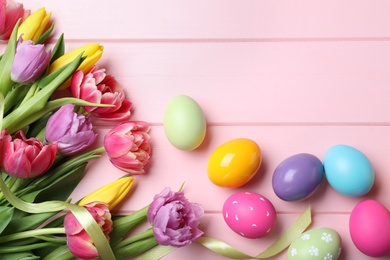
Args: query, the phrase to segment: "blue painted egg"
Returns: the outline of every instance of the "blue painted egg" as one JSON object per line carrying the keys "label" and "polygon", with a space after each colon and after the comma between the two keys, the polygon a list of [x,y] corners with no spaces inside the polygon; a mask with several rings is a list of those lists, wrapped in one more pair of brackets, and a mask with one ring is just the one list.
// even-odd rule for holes
{"label": "blue painted egg", "polygon": [[330,185],[338,192],[344,195],[356,197],[362,196],[369,192],[373,185],[374,181],[374,171],[370,160],[360,151],[351,146],[339,144],[332,147],[326,152],[324,159],[324,163],[325,175]]}

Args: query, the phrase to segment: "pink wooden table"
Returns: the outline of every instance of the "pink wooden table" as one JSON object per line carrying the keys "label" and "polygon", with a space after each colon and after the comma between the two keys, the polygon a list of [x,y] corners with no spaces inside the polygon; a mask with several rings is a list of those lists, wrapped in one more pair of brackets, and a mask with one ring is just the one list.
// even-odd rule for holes
{"label": "pink wooden table", "polygon": [[[185,192],[189,200],[203,204],[206,211],[202,228],[206,234],[220,239],[249,254],[258,254],[279,237],[310,203],[313,210],[313,227],[328,227],[339,231],[343,241],[343,252],[340,259],[374,259],[364,255],[357,250],[350,239],[348,227],[349,214],[356,203],[365,198],[375,198],[390,209],[390,124],[390,2],[386,0],[376,1],[361,0],[245,1],[217,0],[210,1],[182,0],[153,1],[147,0],[133,1],[73,0],[61,1],[35,0],[25,2],[25,7],[34,10],[43,6],[52,13],[56,23],[54,40],[64,31],[68,50],[89,42],[98,42],[105,46],[103,57],[99,64],[107,69],[126,87],[127,97],[134,103],[132,120],[148,121],[152,126],[153,157],[146,175],[136,177],[136,187],[120,210],[129,213],[144,206],[166,186],[176,189],[185,181]],[[303,152],[311,153],[322,159],[328,148],[339,143],[351,145],[365,153],[370,159],[377,174],[374,189],[364,198],[351,198],[336,193],[325,181],[313,197],[302,202],[285,202],[277,198],[271,187],[271,179],[275,167],[288,156]],[[212,184],[207,177],[206,166],[210,155],[219,144],[238,137],[250,138],[258,143],[263,153],[263,163],[257,175],[249,184],[237,189],[223,189]],[[277,226],[268,237],[253,240],[244,238],[231,231],[224,221],[221,212],[223,203],[229,195],[239,191],[254,191],[262,194],[272,201],[278,213]],[[164,110],[169,100],[179,94],[189,95],[201,105],[207,119],[207,136],[201,147],[194,151],[184,152],[172,147],[165,136],[162,123]],[[122,176],[122,172],[111,166],[106,156],[92,163],[86,176],[72,197],[77,199],[108,182]],[[225,259],[196,244],[175,251],[163,259]],[[272,259],[287,259],[285,252]],[[108,129],[101,127],[100,138]]]}

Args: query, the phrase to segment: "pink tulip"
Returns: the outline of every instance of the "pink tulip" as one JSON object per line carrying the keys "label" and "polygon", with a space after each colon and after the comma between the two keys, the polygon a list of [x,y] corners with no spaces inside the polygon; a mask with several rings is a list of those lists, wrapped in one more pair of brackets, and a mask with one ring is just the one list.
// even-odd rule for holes
{"label": "pink tulip", "polygon": [[151,151],[149,131],[151,127],[145,122],[137,121],[135,122],[125,122],[120,124],[109,131],[104,138],[104,146],[113,165],[122,170],[130,174],[145,174],[144,166],[149,162]]}
{"label": "pink tulip", "polygon": [[23,4],[16,2],[12,0],[0,0],[0,40],[8,40],[11,34],[14,27],[19,19],[20,19],[24,20],[29,14],[30,16],[30,10],[26,10],[24,9]]}
{"label": "pink tulip", "polygon": [[7,132],[5,129],[0,133],[0,169],[3,169],[3,161],[4,153],[3,149],[5,141],[6,142],[11,142],[12,138]]}
{"label": "pink tulip", "polygon": [[0,156],[1,161],[0,165],[9,175],[21,178],[37,177],[47,171],[53,163],[56,156],[57,146],[52,144],[44,146],[42,142],[35,138],[27,139],[22,131],[18,131],[13,138],[4,130],[3,130],[0,148],[1,155]]}
{"label": "pink tulip", "polygon": [[[91,238],[90,237],[72,213],[68,213],[65,217],[64,222],[65,232],[67,236],[67,244],[69,249],[77,258],[84,259],[92,259],[97,258],[99,254]],[[92,202],[82,206],[87,209],[92,216],[100,227],[108,240],[109,238],[109,234],[113,229],[112,225],[111,214],[108,208],[109,206],[108,204],[101,202]]]}
{"label": "pink tulip", "polygon": [[93,131],[93,125],[85,115],[74,113],[74,105],[68,104],[63,106],[50,117],[46,125],[45,141],[57,145],[59,153],[68,156],[76,153],[90,146],[96,140],[96,135]]}
{"label": "pink tulip", "polygon": [[20,39],[17,45],[16,52],[12,66],[11,79],[15,82],[26,84],[29,83],[33,83],[44,71],[48,65],[51,58],[51,51],[46,51],[45,46],[41,44],[35,44],[30,40],[23,41]]}
{"label": "pink tulip", "polygon": [[115,105],[111,107],[84,107],[84,109],[95,117],[103,120],[119,122],[128,119],[131,113],[130,111],[132,104],[130,101],[125,98],[125,94],[122,86],[117,82],[113,76],[105,73],[105,69],[100,69],[95,65],[89,72],[85,74],[80,70],[75,72],[72,78],[70,89],[74,97],[94,103]]}

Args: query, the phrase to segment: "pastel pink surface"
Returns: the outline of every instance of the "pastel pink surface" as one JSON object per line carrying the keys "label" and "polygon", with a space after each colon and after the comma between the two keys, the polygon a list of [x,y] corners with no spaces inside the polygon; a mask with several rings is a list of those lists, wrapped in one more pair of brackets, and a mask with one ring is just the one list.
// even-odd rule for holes
{"label": "pastel pink surface", "polygon": [[[376,199],[390,209],[390,167],[388,160],[390,153],[390,101],[390,68],[389,1],[346,0],[341,2],[334,0],[326,1],[312,0],[280,2],[271,0],[259,1],[178,1],[135,1],[71,0],[64,2],[44,0],[24,2],[25,7],[34,10],[44,5],[53,15],[56,25],[52,44],[63,31],[68,51],[87,42],[99,42],[105,47],[103,57],[99,63],[125,87],[128,98],[133,102],[132,119],[147,121],[153,126],[151,131],[153,155],[145,176],[135,176],[136,185],[129,196],[117,211],[129,213],[144,206],[165,187],[179,188],[185,180],[185,192],[189,200],[203,204],[206,214],[202,221],[202,228],[208,236],[216,237],[248,254],[257,255],[275,241],[297,218],[309,204],[313,210],[313,223],[311,228],[328,227],[339,232],[344,247],[340,260],[355,259],[363,260],[376,259],[362,254],[354,245],[350,237],[348,225],[350,213],[356,204],[364,199]],[[352,145],[369,157],[374,167],[376,178],[373,189],[363,198],[350,198],[338,194],[324,181],[314,195],[307,200],[292,203],[280,200],[273,192],[271,182],[273,171],[280,162],[289,156],[303,152],[311,153],[322,159],[327,149],[338,143]],[[215,186],[209,181],[206,170],[208,158],[214,149],[224,142],[239,137],[250,138],[258,143],[262,151],[263,161],[258,174],[249,183],[237,189],[226,189]],[[269,199],[275,207],[278,215],[274,229],[262,239],[247,239],[235,233],[226,225],[222,213],[223,203],[230,195],[240,191],[251,191],[260,193]],[[164,110],[170,98],[180,94],[189,95],[198,102],[205,114],[208,123],[206,138],[199,148],[190,152],[180,151],[171,146],[165,136],[162,124]],[[75,200],[124,174],[110,164],[106,155],[89,165],[85,178],[72,196]],[[187,247],[176,250],[163,259],[226,259],[207,250],[195,243]],[[98,130],[100,144],[109,127],[101,126]],[[285,251],[271,259],[287,259]]]}

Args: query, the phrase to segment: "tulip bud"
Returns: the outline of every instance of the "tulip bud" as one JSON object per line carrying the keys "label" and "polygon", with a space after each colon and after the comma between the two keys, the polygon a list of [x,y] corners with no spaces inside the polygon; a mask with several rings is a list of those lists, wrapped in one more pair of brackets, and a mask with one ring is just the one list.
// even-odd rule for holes
{"label": "tulip bud", "polygon": [[18,131],[12,139],[7,132],[2,133],[2,138],[1,143],[2,149],[0,158],[1,160],[0,165],[4,170],[7,173],[12,176],[23,178],[37,177],[47,171],[53,163],[55,159],[57,150],[57,146],[52,144],[48,145],[43,145],[38,139],[34,138],[27,139],[22,131]]}
{"label": "tulip bud", "polygon": [[9,39],[13,29],[19,19],[25,19],[29,14],[30,16],[30,10],[25,10],[23,6],[23,4],[21,4],[12,0],[0,0],[0,40],[7,40]]}
{"label": "tulip bud", "polygon": [[31,40],[36,43],[40,36],[44,33],[48,26],[50,20],[51,14],[46,12],[45,8],[40,8],[35,12],[30,15],[23,21],[18,30],[18,37],[22,36],[23,40]]}
{"label": "tulip bud", "polygon": [[82,206],[86,204],[91,202],[98,201],[103,202],[109,205],[110,210],[114,208],[117,204],[121,202],[123,198],[127,195],[130,190],[132,186],[134,181],[133,177],[129,176],[125,176],[94,191],[82,199],[78,204]]}
{"label": "tulip bud", "polygon": [[[55,71],[74,60],[77,56],[83,53],[83,57],[86,57],[77,69],[85,73],[89,71],[101,57],[103,52],[103,46],[96,43],[90,43],[75,49],[61,56],[53,62],[49,68],[49,74]],[[69,79],[59,88],[62,89],[68,87],[71,79]]]}
{"label": "tulip bud", "polygon": [[104,138],[104,146],[112,164],[116,167],[130,174],[141,174],[145,173],[144,166],[149,162],[151,151],[149,131],[150,127],[146,122],[138,121],[134,122],[128,122],[122,123],[115,127],[106,134]]}
{"label": "tulip bud", "polygon": [[81,114],[73,113],[74,105],[68,104],[63,106],[56,112],[50,117],[46,125],[45,140],[47,143],[57,144],[59,153],[67,156],[75,153],[91,145],[96,139],[96,135],[93,131],[93,127],[91,123],[88,118]]}
{"label": "tulip bud", "polygon": [[51,51],[46,51],[45,46],[41,44],[34,45],[34,43],[30,40],[28,40],[23,42],[19,41],[16,48],[16,52],[12,66],[11,74],[11,78],[14,82],[23,83],[21,84],[33,83],[44,71],[49,63],[51,56]]}
{"label": "tulip bud", "polygon": [[[91,238],[87,233],[73,214],[74,213],[68,213],[65,217],[64,221],[64,225],[65,231],[67,238],[67,243],[68,247],[72,254],[81,259],[92,259],[97,258],[99,254],[95,245]],[[89,212],[95,220],[102,230],[107,239],[109,239],[109,233],[113,230],[112,224],[111,215],[107,204],[100,202],[93,202],[85,205],[84,206]]]}

